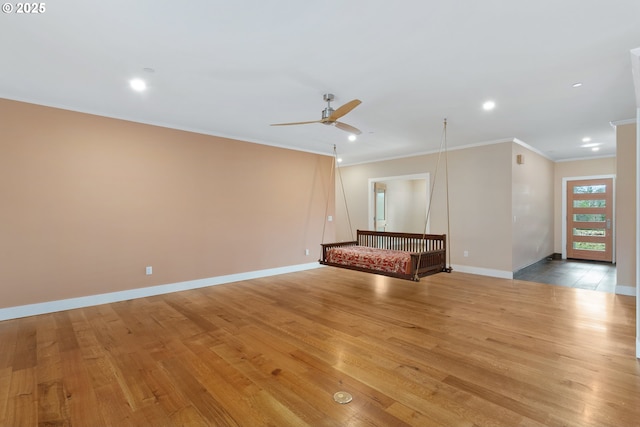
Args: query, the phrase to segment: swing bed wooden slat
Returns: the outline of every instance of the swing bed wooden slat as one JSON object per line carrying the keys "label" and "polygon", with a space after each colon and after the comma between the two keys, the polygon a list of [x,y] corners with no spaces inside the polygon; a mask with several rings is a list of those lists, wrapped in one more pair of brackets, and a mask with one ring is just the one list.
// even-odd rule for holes
{"label": "swing bed wooden slat", "polygon": [[320,264],[417,281],[422,277],[432,274],[445,271],[451,271],[446,265],[446,235],[371,231],[367,230],[357,230],[357,240],[344,242],[322,244],[322,258]]}

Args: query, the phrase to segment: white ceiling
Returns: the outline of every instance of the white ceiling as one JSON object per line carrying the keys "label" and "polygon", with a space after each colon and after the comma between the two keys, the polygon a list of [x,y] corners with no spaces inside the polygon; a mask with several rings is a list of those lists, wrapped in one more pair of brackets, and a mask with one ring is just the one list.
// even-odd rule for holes
{"label": "white ceiling", "polygon": [[[640,0],[551,0],[525,1],[504,0],[414,1],[349,0],[299,1],[130,0],[86,1],[59,0],[44,3],[46,11],[40,14],[1,13],[0,18],[0,97],[301,150],[331,154],[335,143],[346,164],[411,155],[438,150],[441,142],[444,117],[448,120],[447,143],[450,148],[517,138],[555,160],[609,156],[615,154],[615,132],[609,122],[635,118],[636,108],[629,50],[640,47]],[[340,120],[363,130],[357,141],[349,142],[345,131],[317,124],[271,128],[268,124],[321,119],[324,93],[335,93],[334,108],[358,97],[363,103]],[[131,91],[127,82],[133,77],[144,78],[150,87],[142,94]],[[586,135],[602,145],[598,153],[579,147]],[[480,105],[490,98],[498,104],[493,112],[484,112]]]}

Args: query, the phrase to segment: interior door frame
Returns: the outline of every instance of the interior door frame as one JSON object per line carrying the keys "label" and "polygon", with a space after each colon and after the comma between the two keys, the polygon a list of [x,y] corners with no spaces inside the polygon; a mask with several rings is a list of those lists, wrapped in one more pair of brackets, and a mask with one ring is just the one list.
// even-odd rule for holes
{"label": "interior door frame", "polygon": [[[374,204],[374,226],[371,230],[378,231],[386,231],[387,223],[387,199],[386,195],[387,187],[386,183],[378,182],[373,182],[374,192],[373,200]],[[382,221],[379,217],[380,210],[379,201],[379,196],[381,193],[383,196],[383,205],[382,209],[383,213]],[[379,230],[381,226],[380,221],[384,222],[383,229]]]}
{"label": "interior door frame", "polygon": [[568,181],[599,179],[612,179],[613,184],[612,193],[613,210],[612,233],[612,264],[616,263],[616,213],[615,209],[616,205],[616,193],[615,189],[616,183],[616,176],[613,174],[607,174],[605,175],[591,175],[587,176],[565,177],[562,178],[562,204],[561,202],[562,210],[562,259],[567,259],[567,251],[566,247],[567,243],[567,186]]}
{"label": "interior door frame", "polygon": [[[367,191],[368,197],[368,230],[375,230],[375,221],[374,223],[375,210],[374,212],[375,204],[373,197],[374,191],[374,186],[376,182],[384,182],[398,180],[407,181],[411,180],[424,179],[426,180],[426,202],[425,218],[429,208],[430,179],[430,173],[425,173],[413,174],[405,175],[384,177],[372,178],[368,178],[368,187]],[[427,222],[427,233],[430,229],[430,217]]]}

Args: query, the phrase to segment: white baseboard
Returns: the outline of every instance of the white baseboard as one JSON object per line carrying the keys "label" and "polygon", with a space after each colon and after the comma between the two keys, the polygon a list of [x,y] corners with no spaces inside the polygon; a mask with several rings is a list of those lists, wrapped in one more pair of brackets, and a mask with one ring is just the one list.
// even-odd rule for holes
{"label": "white baseboard", "polygon": [[617,285],[615,288],[615,293],[617,294],[631,296],[636,296],[636,288],[631,286],[625,286]]}
{"label": "white baseboard", "polygon": [[509,271],[490,269],[461,265],[452,265],[453,271],[480,275],[485,276],[500,278],[509,279],[513,279],[513,272]]}
{"label": "white baseboard", "polygon": [[318,263],[310,263],[255,271],[175,283],[135,289],[110,293],[61,300],[4,308],[0,309],[0,321],[86,307],[170,293],[234,282],[289,273],[323,267]]}
{"label": "white baseboard", "polygon": [[640,338],[637,338],[636,341],[636,358],[640,359]]}

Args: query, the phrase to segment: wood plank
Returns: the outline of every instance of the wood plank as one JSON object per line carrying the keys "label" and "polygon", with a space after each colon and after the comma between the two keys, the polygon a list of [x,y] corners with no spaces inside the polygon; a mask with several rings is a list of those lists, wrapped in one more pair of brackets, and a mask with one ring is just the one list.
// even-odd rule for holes
{"label": "wood plank", "polygon": [[46,383],[42,382],[38,383],[38,411],[37,415],[38,421],[38,425],[47,426],[70,426],[69,408],[65,393],[64,386],[61,381],[51,381]]}
{"label": "wood plank", "polygon": [[38,384],[46,384],[58,381],[62,378],[61,363],[61,358],[56,323],[48,316],[38,317],[36,342],[37,348],[37,374]]}
{"label": "wood plank", "polygon": [[13,370],[10,366],[0,369],[0,425],[10,425],[7,419],[8,404],[9,400],[9,396],[11,396],[10,391]]}
{"label": "wood plank", "polygon": [[228,412],[211,394],[198,378],[194,375],[192,371],[188,370],[180,360],[176,359],[169,359],[162,362],[161,365],[165,370],[167,375],[175,384],[176,391],[184,395],[192,404],[201,416],[213,425],[236,426],[240,426],[241,422],[235,420]]}
{"label": "wood plank", "polygon": [[62,378],[65,396],[69,410],[69,417],[72,425],[89,425],[98,427],[108,425],[103,418],[99,410],[98,400],[96,396],[96,390],[93,386],[91,379],[81,353],[79,349],[67,351],[62,353]]}
{"label": "wood plank", "polygon": [[36,320],[32,318],[28,318],[19,323],[13,358],[12,366],[15,371],[30,369],[35,367],[37,363],[37,353]]}
{"label": "wood plank", "polygon": [[37,426],[38,402],[35,368],[28,368],[13,371],[11,377],[11,382],[9,388],[6,405],[5,420],[7,426]]}
{"label": "wood plank", "polygon": [[14,355],[18,332],[18,328],[21,322],[16,320],[9,320],[0,322],[0,343],[2,346],[2,351],[0,351],[0,370],[4,369],[8,367],[13,367]]}

